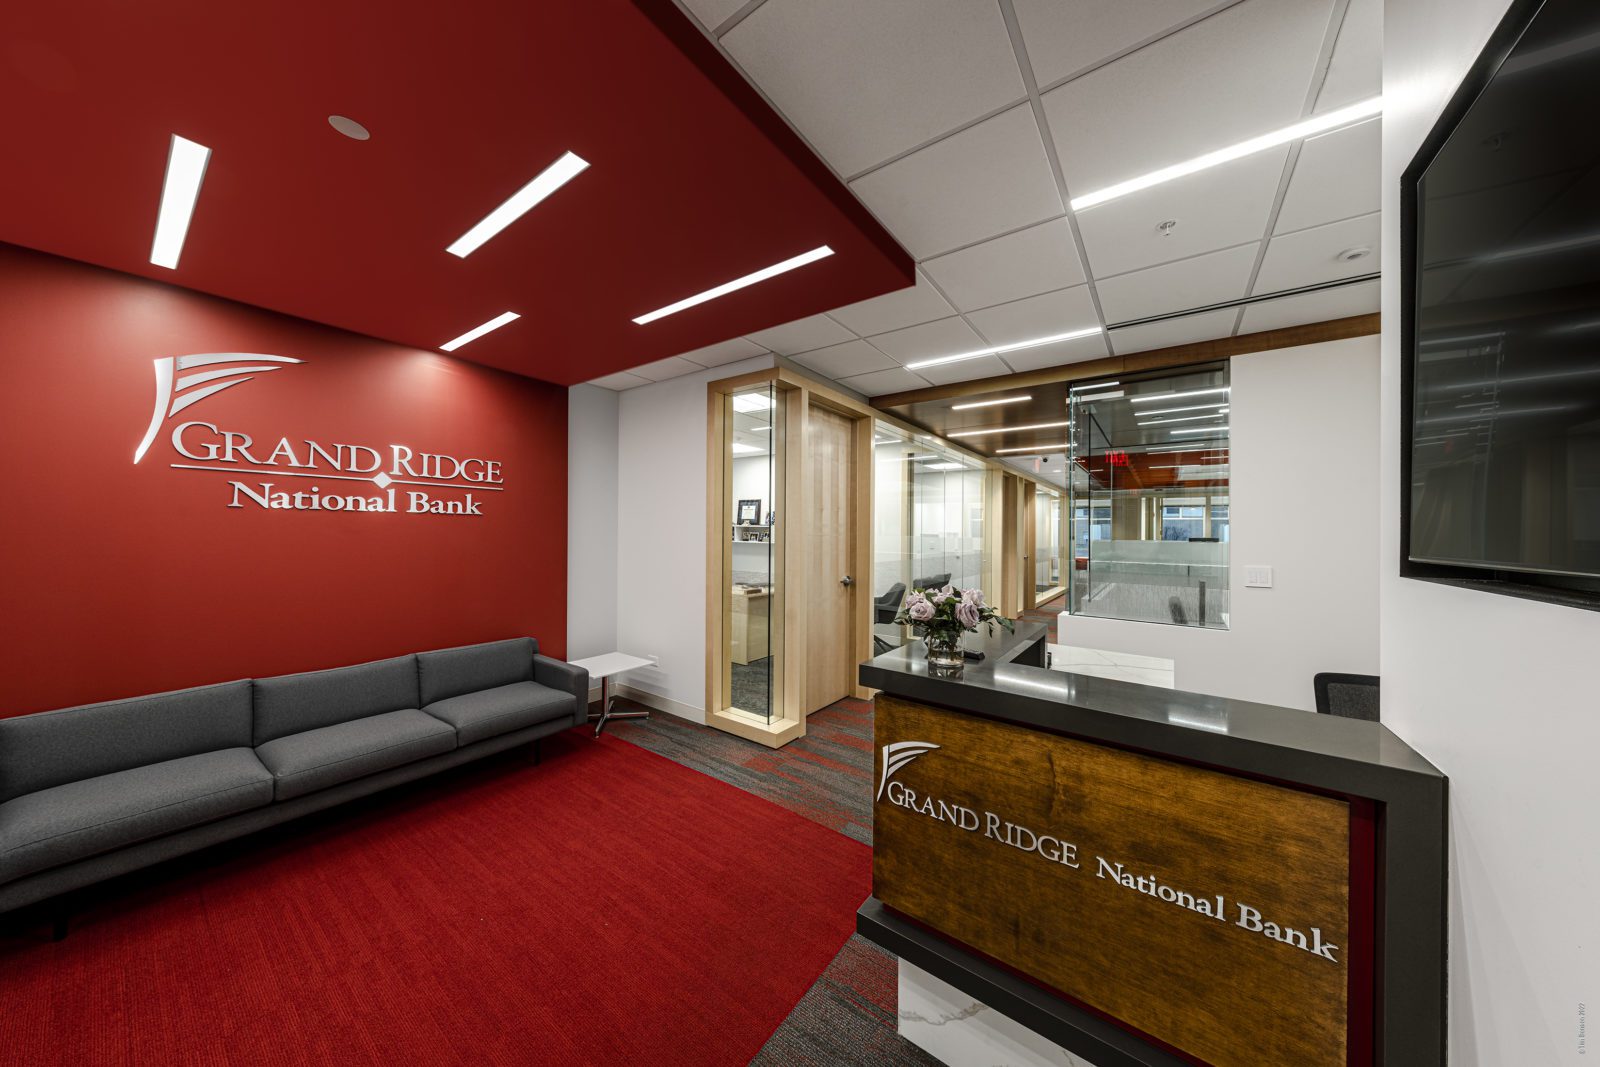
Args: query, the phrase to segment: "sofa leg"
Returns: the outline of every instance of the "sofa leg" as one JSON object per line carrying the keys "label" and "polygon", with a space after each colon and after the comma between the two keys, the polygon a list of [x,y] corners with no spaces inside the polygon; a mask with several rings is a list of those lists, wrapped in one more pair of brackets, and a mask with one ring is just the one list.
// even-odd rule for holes
{"label": "sofa leg", "polygon": [[61,911],[56,913],[53,919],[52,936],[52,942],[61,942],[67,938],[69,930],[69,916],[67,912]]}

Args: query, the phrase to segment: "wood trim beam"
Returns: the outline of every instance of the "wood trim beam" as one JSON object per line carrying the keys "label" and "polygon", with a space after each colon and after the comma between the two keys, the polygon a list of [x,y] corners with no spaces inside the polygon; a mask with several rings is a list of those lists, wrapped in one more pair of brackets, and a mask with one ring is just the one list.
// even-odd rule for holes
{"label": "wood trim beam", "polygon": [[1380,330],[1380,314],[1374,313],[1119,356],[879,396],[870,401],[873,407],[881,410],[955,398],[1102,377],[1113,374],[1172,368],[1221,360],[1240,355],[1375,334]]}

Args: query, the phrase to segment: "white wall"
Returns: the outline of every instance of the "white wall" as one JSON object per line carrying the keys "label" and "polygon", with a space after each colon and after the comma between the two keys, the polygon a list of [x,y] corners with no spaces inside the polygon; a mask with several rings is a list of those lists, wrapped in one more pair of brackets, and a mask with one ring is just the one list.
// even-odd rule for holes
{"label": "white wall", "polygon": [[[1445,771],[1451,778],[1450,1046],[1453,1065],[1574,1065],[1600,1056],[1600,956],[1600,848],[1595,831],[1600,812],[1600,713],[1595,700],[1595,651],[1600,648],[1600,615],[1399,578],[1400,408],[1399,177],[1507,7],[1507,0],[1388,0],[1385,21],[1385,61],[1382,400],[1382,715],[1385,723]],[[1587,1004],[1589,1056],[1578,1055],[1579,1003]]]}
{"label": "white wall", "polygon": [[594,386],[579,384],[568,391],[568,544],[567,641],[568,659],[578,659],[616,650],[618,467],[618,393]]}
{"label": "white wall", "polygon": [[635,694],[681,716],[704,722],[705,690],[707,434],[705,383],[772,366],[773,357],[758,358],[624,391],[619,398],[617,473],[617,544],[614,565],[618,581],[617,648],[633,655],[659,657],[659,667],[629,673],[627,683]]}
{"label": "white wall", "polygon": [[[1379,343],[1371,336],[1236,357],[1231,361],[1230,428],[1230,630],[1218,630],[1061,615],[1059,643],[1172,659],[1178,689],[1314,710],[1313,676],[1320,671],[1377,674],[1379,656],[1377,594],[1378,500],[1375,476],[1378,460]],[[1273,566],[1274,588],[1244,588],[1245,564]]]}

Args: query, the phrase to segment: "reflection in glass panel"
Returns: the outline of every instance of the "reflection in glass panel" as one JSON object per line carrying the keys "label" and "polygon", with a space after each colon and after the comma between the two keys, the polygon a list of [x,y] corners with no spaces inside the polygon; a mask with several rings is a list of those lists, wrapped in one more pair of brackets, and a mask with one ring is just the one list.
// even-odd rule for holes
{"label": "reflection in glass panel", "polygon": [[1227,365],[1170,377],[1121,382],[1117,389],[1096,388],[1090,383],[1073,387],[1070,469],[1071,537],[1077,562],[1071,572],[1070,610],[1081,615],[1226,629],[1229,617],[1229,382]]}
{"label": "reflection in glass panel", "polygon": [[959,588],[982,586],[985,561],[984,528],[984,471],[979,464],[922,436],[914,437],[880,422],[874,432],[874,613],[873,617],[874,655],[904,644],[910,635],[893,621],[908,591],[953,585]]}
{"label": "reflection in glass panel", "polygon": [[776,533],[779,487],[776,453],[781,447],[781,420],[777,419],[777,392],[768,383],[726,397],[730,479],[727,487],[731,587],[726,618],[729,655],[726,689],[732,707],[770,722],[774,708],[774,597],[777,582]]}

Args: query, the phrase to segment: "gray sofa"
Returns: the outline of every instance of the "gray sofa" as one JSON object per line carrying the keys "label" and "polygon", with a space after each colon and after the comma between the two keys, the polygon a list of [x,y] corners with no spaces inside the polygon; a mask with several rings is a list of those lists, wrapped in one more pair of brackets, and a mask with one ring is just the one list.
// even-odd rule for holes
{"label": "gray sofa", "polygon": [[533,638],[517,638],[308,673],[233,682],[0,720],[0,913],[23,906],[562,731],[587,722],[588,672],[538,654]]}

